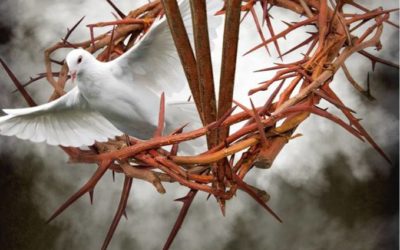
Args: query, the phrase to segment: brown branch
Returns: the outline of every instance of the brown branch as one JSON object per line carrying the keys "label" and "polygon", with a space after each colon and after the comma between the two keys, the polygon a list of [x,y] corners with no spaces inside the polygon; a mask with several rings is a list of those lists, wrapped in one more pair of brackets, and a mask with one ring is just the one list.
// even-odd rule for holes
{"label": "brown branch", "polygon": [[400,68],[399,65],[399,64],[394,63],[375,56],[363,50],[361,50],[357,52],[371,60],[373,64],[373,69],[375,68],[374,65],[378,62],[385,65],[398,69]]}
{"label": "brown branch", "polygon": [[[222,55],[221,70],[220,85],[218,103],[218,118],[221,118],[232,106],[232,102],[234,87],[236,64],[238,41],[239,29],[240,25],[240,14],[241,0],[231,0],[227,2],[225,20]],[[218,139],[220,142],[224,140],[229,133],[229,129],[225,128],[218,131]]]}
{"label": "brown branch", "polygon": [[110,0],[106,0],[110,5],[118,14],[120,17],[124,19],[125,17],[126,19],[126,15]]}
{"label": "brown branch", "polygon": [[360,84],[358,84],[356,80],[353,78],[351,74],[347,68],[347,67],[343,62],[342,69],[347,79],[356,90],[367,98],[371,101],[375,100],[375,98],[371,95],[369,91],[362,88]]}
{"label": "brown branch", "polygon": [[229,147],[219,151],[205,155],[195,156],[171,156],[171,158],[175,163],[182,164],[208,164],[219,161],[220,160],[224,158],[240,151],[244,149],[245,148],[249,147],[258,143],[259,139],[258,137],[251,137],[247,139],[237,143]]}
{"label": "brown branch", "polygon": [[153,137],[158,137],[162,136],[162,133],[164,129],[165,119],[165,96],[164,91],[161,95],[160,102],[159,114],[158,125],[156,130],[154,133]]}
{"label": "brown branch", "polygon": [[299,28],[316,21],[314,20],[318,19],[314,16],[315,17],[310,18],[292,25],[290,27],[283,31],[273,37],[272,37],[266,41],[254,47],[245,53],[244,55],[246,55],[262,47],[271,42],[273,42],[280,38],[284,37],[291,32],[298,28]]}
{"label": "brown branch", "polygon": [[[207,21],[207,14],[206,1],[190,0],[191,5],[193,25],[195,46],[197,66],[197,71],[198,75],[200,92],[202,103],[202,108],[204,116],[204,120],[205,124],[209,124],[217,120],[217,112],[215,92],[214,87],[214,83],[210,50]],[[213,147],[217,142],[217,135],[216,131],[212,131],[207,137],[209,147]]]}
{"label": "brown branch", "polygon": [[234,178],[235,180],[238,184],[240,189],[241,189],[247,193],[253,198],[264,208],[276,219],[280,222],[282,223],[282,221],[278,215],[266,204],[262,198],[260,198],[258,194],[236,175],[234,175]]}
{"label": "brown branch", "polygon": [[198,77],[197,68],[195,57],[183,22],[182,17],[179,10],[179,7],[176,0],[162,0],[162,2],[167,19],[177,51],[179,56],[193,97],[198,111],[203,122],[203,124],[207,124],[204,120],[204,114],[202,109],[200,89]]}
{"label": "brown branch", "polygon": [[64,43],[67,42],[70,36],[79,25],[83,20],[85,17],[84,15],[71,29],[67,29],[67,33],[63,39],[62,40]]}
{"label": "brown branch", "polygon": [[133,166],[131,166],[127,163],[124,163],[120,165],[120,166],[125,174],[127,176],[131,178],[135,178],[143,180],[147,182],[148,182],[154,186],[158,193],[162,193],[160,194],[166,193],[165,189],[162,184],[161,181],[160,177],[155,172],[148,170],[144,169],[140,169]]}
{"label": "brown branch", "polygon": [[178,232],[181,227],[189,209],[189,208],[193,201],[198,191],[196,190],[191,189],[185,197],[176,200],[183,202],[183,205],[176,221],[171,232],[170,233],[166,242],[163,247],[163,250],[168,250],[170,247]]}
{"label": "brown branch", "polygon": [[[263,42],[267,41],[266,40],[264,35],[260,24],[256,13],[253,6],[252,8],[251,6],[250,10],[251,14],[252,14],[255,25],[256,25],[257,31],[262,41]],[[265,45],[266,50],[269,55],[271,55],[269,50],[268,45]],[[267,11],[268,9],[266,8],[265,10]],[[268,15],[268,13],[265,14]]]}
{"label": "brown branch", "polygon": [[48,224],[72,204],[78,199],[86,193],[91,192],[94,188],[97,183],[101,178],[107,170],[111,163],[111,161],[104,161],[100,163],[98,168],[90,179],[88,180],[84,186],[83,186],[65,202],[53,213],[47,221]]}
{"label": "brown branch", "polygon": [[[35,77],[30,77],[29,81],[26,82],[22,84],[22,87],[26,88],[28,86],[33,83],[38,81],[44,78],[46,78],[46,74],[48,73],[40,73]],[[60,75],[59,72],[52,72],[53,76],[58,77]],[[11,92],[13,93],[17,92],[20,90],[16,89]]]}
{"label": "brown branch", "polygon": [[28,105],[32,107],[32,106],[36,106],[36,104],[35,102],[30,95],[25,89],[15,75],[4,61],[0,58],[0,62],[7,73],[13,82],[17,89],[21,94],[24,98]]}
{"label": "brown branch", "polygon": [[115,215],[106,237],[104,241],[101,250],[106,250],[112,238],[117,227],[122,216],[125,212],[130,191],[132,184],[132,178],[125,176],[123,187],[119,204]]}

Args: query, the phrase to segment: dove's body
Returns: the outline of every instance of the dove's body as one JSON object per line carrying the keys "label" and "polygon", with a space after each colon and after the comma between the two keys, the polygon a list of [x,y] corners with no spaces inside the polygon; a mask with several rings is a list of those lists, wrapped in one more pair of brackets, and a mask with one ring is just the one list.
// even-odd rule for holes
{"label": "dove's body", "polygon": [[[143,139],[148,139],[154,132],[157,125],[161,92],[171,93],[180,91],[184,83],[184,76],[169,28],[166,19],[163,17],[156,20],[142,39],[138,42],[124,54],[110,62],[99,62],[89,53],[82,49],[73,50],[67,55],[66,59],[72,78],[76,78],[77,86],[57,100],[32,108],[3,110],[7,115],[0,118],[0,134],[9,136],[14,135],[22,139],[28,139],[35,142],[40,142],[44,141],[52,145],[74,146],[91,145],[96,141],[104,141],[124,133]],[[186,106],[166,105],[166,126],[169,130],[177,128],[187,122],[191,122],[197,117],[193,104],[189,110]],[[190,38],[192,33],[189,1],[185,0],[180,2],[179,7]],[[215,36],[215,29],[219,21],[209,21],[211,36]],[[217,2],[212,0],[210,9],[217,9]]]}
{"label": "dove's body", "polygon": [[[147,139],[152,135],[157,125],[157,111],[159,107],[160,96],[145,86],[136,86],[135,79],[129,74],[122,74],[123,70],[119,68],[118,64],[104,63],[94,60],[92,66],[80,72],[77,77],[77,86],[82,96],[88,103],[90,108],[97,111],[113,124],[119,130],[141,139]],[[106,74],[103,72],[109,72]]]}

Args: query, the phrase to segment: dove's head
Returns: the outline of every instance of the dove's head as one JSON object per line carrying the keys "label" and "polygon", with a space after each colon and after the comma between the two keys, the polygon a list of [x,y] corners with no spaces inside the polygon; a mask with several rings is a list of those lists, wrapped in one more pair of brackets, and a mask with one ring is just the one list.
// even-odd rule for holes
{"label": "dove's head", "polygon": [[66,58],[66,62],[68,66],[70,75],[73,82],[76,79],[77,75],[91,63],[96,60],[89,52],[83,49],[79,48],[80,49],[75,49],[68,53],[67,57]]}

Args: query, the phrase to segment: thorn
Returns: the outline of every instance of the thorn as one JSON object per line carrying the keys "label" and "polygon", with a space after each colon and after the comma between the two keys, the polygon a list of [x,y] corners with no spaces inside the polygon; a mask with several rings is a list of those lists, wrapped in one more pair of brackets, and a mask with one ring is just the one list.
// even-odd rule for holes
{"label": "thorn", "polygon": [[66,201],[54,212],[46,222],[47,223],[49,223],[54,219],[72,204],[86,193],[93,189],[97,183],[108,169],[111,163],[112,162],[108,160],[100,163],[100,165],[91,178],[86,182],[84,186],[83,186]]}
{"label": "thorn", "polygon": [[77,49],[78,47],[66,40],[62,40],[64,44],[72,48]]}
{"label": "thorn", "polygon": [[[173,144],[171,149],[170,151],[170,155],[172,156],[176,156],[178,152],[179,148],[179,143],[175,143],[177,144]],[[182,133],[184,128],[190,123],[187,123],[185,124],[171,133],[171,135],[174,135]]]}
{"label": "thorn", "polygon": [[189,209],[197,193],[197,190],[190,190],[186,196],[187,198],[183,204],[182,208],[172,229],[165,244],[164,245],[163,250],[165,250],[169,249],[172,244],[172,243],[181,227]]}
{"label": "thorn", "polygon": [[303,136],[304,135],[300,133],[296,133],[296,134],[290,137],[289,139],[292,140]]}
{"label": "thorn", "polygon": [[158,121],[158,125],[156,130],[154,133],[153,138],[159,137],[162,136],[162,133],[164,129],[165,121],[165,96],[164,92],[162,92],[160,100],[159,115]]}
{"label": "thorn", "polygon": [[264,106],[263,111],[267,111],[266,112],[270,110],[273,103],[273,101],[281,89],[284,84],[286,80],[287,79],[283,79],[280,83],[279,85],[274,91],[268,99]]}
{"label": "thorn", "polygon": [[224,141],[224,145],[226,149],[227,148],[229,147],[229,143],[226,138]]}
{"label": "thorn", "polygon": [[176,156],[178,152],[179,148],[179,144],[177,143],[175,144],[173,144],[171,149],[170,151],[170,155],[172,156]]}
{"label": "thorn", "polygon": [[321,90],[314,90],[313,93],[317,95],[341,109],[345,109],[353,113],[357,113],[354,110],[340,103],[326,94],[323,90],[319,89]]}
{"label": "thorn", "polygon": [[229,110],[218,120],[213,124],[212,125],[211,127],[210,125],[210,129],[212,129],[219,128],[224,121],[232,114],[237,107],[238,106],[235,106],[233,107]]}
{"label": "thorn", "polygon": [[[258,18],[253,6],[250,9],[251,13],[253,17],[253,19],[257,29],[257,31],[262,41],[262,42],[266,42],[266,40],[262,31],[260,23],[259,24]],[[271,56],[269,49],[267,44],[266,43],[265,47],[269,56]]]}
{"label": "thorn", "polygon": [[263,147],[267,147],[268,145],[268,143],[266,135],[264,129],[264,127],[261,121],[258,113],[256,107],[255,109],[254,103],[253,103],[251,98],[250,97],[250,101],[252,108],[253,112],[252,112],[254,120],[255,120],[259,131],[260,136],[261,144]]}
{"label": "thorn", "polygon": [[70,36],[73,32],[79,25],[84,19],[85,17],[84,15],[71,29],[67,28],[67,33],[63,39],[61,40],[64,42],[68,40]]}
{"label": "thorn", "polygon": [[114,3],[110,0],[106,0],[110,5],[118,14],[122,19],[126,18],[126,16]]}
{"label": "thorn", "polygon": [[128,218],[127,214],[126,209],[123,211],[123,216],[124,216],[127,221],[128,219]]}
{"label": "thorn", "polygon": [[20,82],[15,75],[4,61],[0,58],[0,62],[10,78],[13,82],[14,84],[17,88],[20,93],[21,93],[28,105],[32,107],[37,105],[30,95],[24,88]]}
{"label": "thorn", "polygon": [[243,56],[247,55],[262,47],[266,44],[277,41],[280,38],[285,36],[289,33],[300,27],[304,27],[304,26],[309,24],[315,21],[317,16],[314,16],[314,17],[306,19],[306,20],[299,22],[293,25],[280,33],[273,36],[264,43],[259,44],[256,46],[252,48],[243,54]]}
{"label": "thorn", "polygon": [[229,161],[229,164],[232,168],[234,164],[235,155],[237,154],[232,154]]}
{"label": "thorn", "polygon": [[281,55],[283,56],[287,55],[296,50],[306,45],[314,40],[317,37],[314,32],[311,36],[311,37],[308,38],[302,42],[290,49]]}
{"label": "thorn", "polygon": [[249,12],[250,11],[246,11],[244,15],[242,17],[240,21],[241,24],[245,19],[247,16]]}
{"label": "thorn", "polygon": [[[390,158],[386,154],[383,150],[374,140],[363,127],[364,126],[361,126],[351,113],[350,113],[345,110],[343,112],[350,121],[354,123],[354,125],[361,136],[365,138],[376,151],[390,164],[392,164],[392,162]],[[332,90],[326,85],[325,87],[327,92],[335,98],[338,99],[338,98]]]}
{"label": "thorn", "polygon": [[61,66],[65,63],[65,60],[62,60],[60,61],[50,58],[50,61],[53,63],[57,64]]}
{"label": "thorn", "polygon": [[225,217],[226,213],[225,200],[221,199],[218,199],[218,201],[222,215]]}
{"label": "thorn", "polygon": [[357,52],[365,57],[366,57],[371,61],[373,65],[373,70],[375,67],[375,65],[374,64],[378,62],[387,66],[392,67],[398,69],[399,69],[399,65],[395,63],[383,59],[375,56],[369,53],[364,50],[362,50]]}
{"label": "thorn", "polygon": [[367,88],[366,93],[368,97],[372,100],[376,100],[376,98],[371,94],[370,81],[370,75],[368,71],[367,78]]}
{"label": "thorn", "polygon": [[316,115],[323,117],[332,121],[339,125],[355,136],[362,141],[364,141],[360,132],[351,126],[346,123],[341,119],[334,115],[316,106],[310,106],[302,104],[300,105],[296,105],[285,109],[285,112],[291,113],[292,112],[301,112],[303,111],[310,112]]}
{"label": "thorn", "polygon": [[114,16],[114,17],[116,20],[120,20],[120,18],[113,12],[110,13]]}
{"label": "thorn", "polygon": [[94,30],[94,29],[95,28],[91,26],[90,28],[89,26],[90,34],[91,45],[94,49],[95,45]]}
{"label": "thorn", "polygon": [[91,189],[89,192],[90,202],[92,206],[93,204],[93,202],[94,198],[93,200],[94,196],[94,189]]}
{"label": "thorn", "polygon": [[235,100],[233,100],[233,104],[234,103],[238,106],[244,111],[250,114],[251,112],[250,111],[246,106]]}
{"label": "thorn", "polygon": [[237,183],[239,188],[244,191],[248,194],[254,199],[265,209],[277,220],[282,223],[282,221],[278,215],[260,198],[257,193],[254,192],[241,178],[235,174],[234,175],[234,179],[235,179]]}
{"label": "thorn", "polygon": [[[266,13],[269,14],[265,16],[266,23],[271,36],[271,38],[275,38],[275,33],[270,19],[269,12]],[[273,43],[274,43],[275,48],[278,54],[280,59],[283,60],[279,45],[277,39],[274,39]],[[264,45],[267,46],[267,44]]]}
{"label": "thorn", "polygon": [[283,20],[280,20],[289,27],[290,27],[294,26],[292,24],[287,22]]}
{"label": "thorn", "polygon": [[[47,77],[47,73],[40,73],[35,77],[30,77],[30,80],[23,84],[22,83],[22,87],[26,87],[32,83]],[[59,72],[52,72],[52,76],[55,77],[59,77]],[[18,89],[16,89],[11,92],[13,93],[18,92]]]}
{"label": "thorn", "polygon": [[227,3],[225,1],[221,9],[214,13],[214,15],[220,15],[225,14],[226,8]]}
{"label": "thorn", "polygon": [[113,43],[115,30],[115,26],[114,25],[111,33],[110,41],[108,46],[109,46],[107,53],[107,61],[110,61],[113,49]]}
{"label": "thorn", "polygon": [[178,198],[173,201],[180,202],[186,202],[188,198],[187,195],[186,196],[179,198]]}
{"label": "thorn", "polygon": [[264,26],[265,25],[266,15],[268,15],[269,12],[268,7],[268,2],[260,2],[260,3],[262,6],[263,11],[263,15],[262,26]]}
{"label": "thorn", "polygon": [[119,204],[116,212],[111,225],[102,246],[101,250],[106,250],[121,219],[122,215],[126,214],[126,208],[128,199],[132,184],[132,178],[125,176],[125,178]]}

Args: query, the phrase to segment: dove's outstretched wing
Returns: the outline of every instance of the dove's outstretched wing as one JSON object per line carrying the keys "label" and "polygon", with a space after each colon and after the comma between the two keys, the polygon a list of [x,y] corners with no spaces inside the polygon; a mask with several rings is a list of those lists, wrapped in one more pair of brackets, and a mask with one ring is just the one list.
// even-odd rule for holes
{"label": "dove's outstretched wing", "polygon": [[[137,85],[148,87],[157,93],[164,91],[168,93],[179,92],[183,87],[186,82],[183,71],[166,18],[164,16],[154,21],[148,32],[144,36],[144,37],[129,50],[121,56],[113,61],[113,64],[122,69],[122,75],[131,75],[133,82]],[[221,22],[221,18],[213,15],[221,5],[222,1],[214,0],[208,3],[208,22],[211,45],[216,35],[216,28]],[[181,14],[183,20],[189,37],[193,47],[193,30],[191,16],[190,5],[188,0],[179,1],[179,6]]]}
{"label": "dove's outstretched wing", "polygon": [[19,109],[7,109],[3,110],[7,115],[0,118],[0,134],[8,136],[16,136],[21,139],[29,140],[35,142],[46,142],[51,145],[58,145],[76,147],[87,145],[92,145],[96,141],[101,142],[122,134],[119,130],[114,127],[107,119],[97,112],[90,110],[86,101],[80,93],[78,88],[76,87],[62,97],[52,102],[35,107]]}

